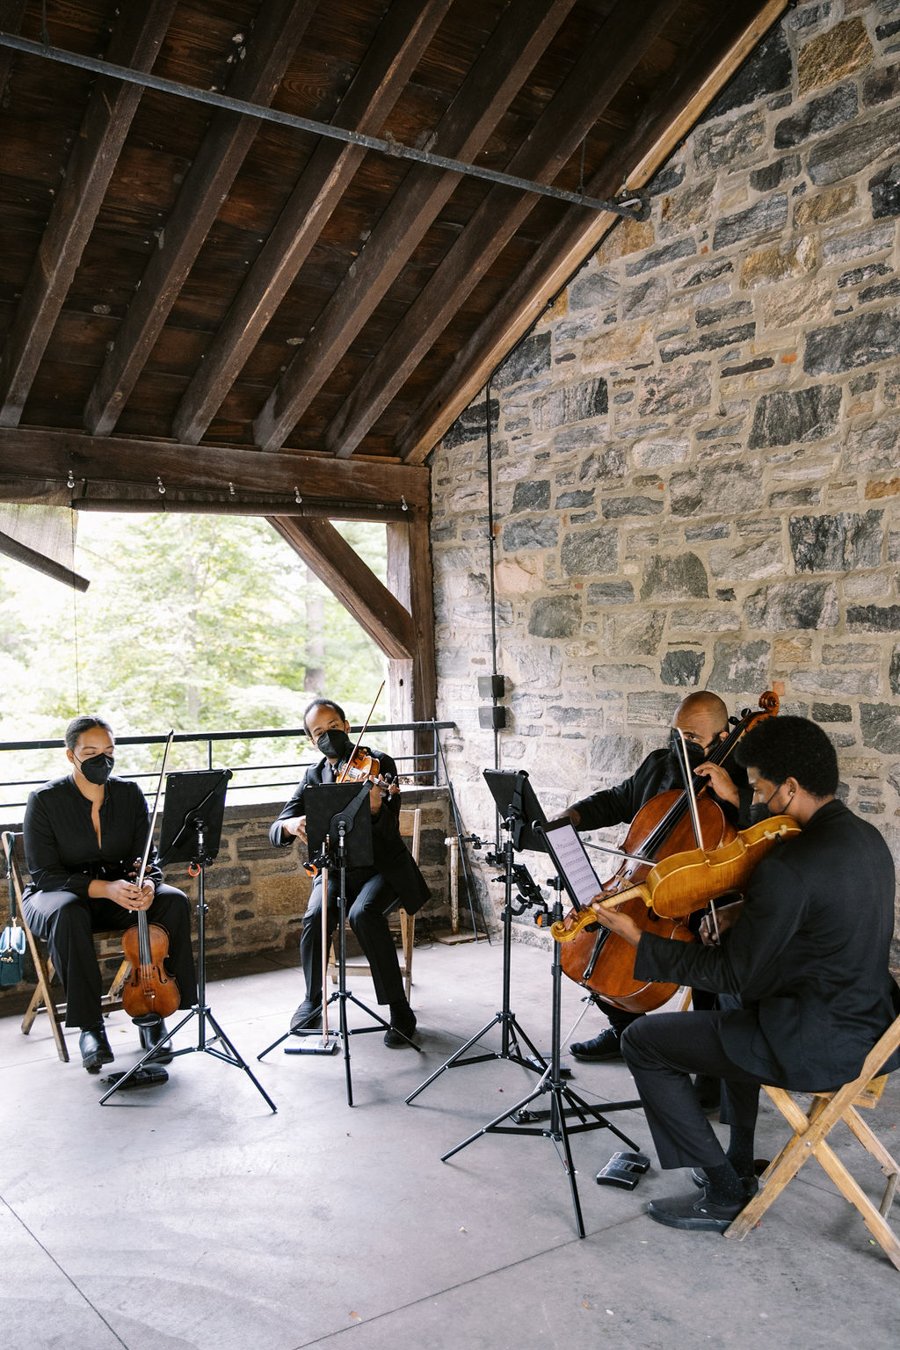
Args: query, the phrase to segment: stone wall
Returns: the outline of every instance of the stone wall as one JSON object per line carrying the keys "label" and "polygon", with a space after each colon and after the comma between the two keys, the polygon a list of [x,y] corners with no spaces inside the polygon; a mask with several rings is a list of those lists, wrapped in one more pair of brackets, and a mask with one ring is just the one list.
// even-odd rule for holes
{"label": "stone wall", "polygon": [[491,382],[489,409],[481,396],[436,450],[432,467],[440,717],[454,717],[461,731],[447,753],[468,827],[493,830],[490,803],[478,779],[494,755],[493,735],[478,728],[476,676],[491,671],[485,430],[488,413],[493,434],[498,668],[509,680],[509,727],[498,735],[501,765],[527,768],[550,810],[627,774],[661,738],[676,704],[690,688],[712,688],[737,712],[778,680],[785,686],[782,710],[810,716],[827,728],[839,750],[844,798],[882,830],[900,862],[900,511],[900,0],[828,0],[790,10],[653,182],[651,219],[619,224]]}

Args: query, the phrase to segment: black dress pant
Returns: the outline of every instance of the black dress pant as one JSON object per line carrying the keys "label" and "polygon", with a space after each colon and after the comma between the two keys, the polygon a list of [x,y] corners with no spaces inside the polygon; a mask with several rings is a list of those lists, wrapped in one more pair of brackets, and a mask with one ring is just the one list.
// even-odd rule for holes
{"label": "black dress pant", "polygon": [[[377,1003],[382,1004],[402,1001],[405,996],[396,948],[386,915],[396,902],[396,894],[381,874],[365,869],[348,869],[346,876],[346,901],[348,921],[362,948],[371,969]],[[323,882],[320,875],[315,882],[303,920],[300,941],[300,959],[306,983],[306,996],[315,1003],[322,997],[322,930],[321,915]],[[330,940],[338,920],[339,873],[332,869],[329,874],[328,936]]]}
{"label": "black dress pant", "polygon": [[754,1131],[757,1116],[760,1079],[732,1062],[722,1044],[721,1026],[734,1013],[727,1011],[704,1011],[642,1016],[625,1030],[620,1040],[623,1057],[634,1077],[662,1168],[721,1166],[726,1156],[701,1106],[690,1079],[693,1073],[722,1079],[723,1110],[721,1118],[733,1126]]}
{"label": "black dress pant", "polygon": [[[95,931],[123,930],[137,923],[137,914],[107,899],[83,899],[68,891],[49,892],[37,891],[23,897],[23,907],[31,929],[47,944],[53,963],[66,991],[66,1026],[84,1028],[97,1026],[101,1020],[102,983],[93,938]],[[147,914],[149,921],[163,926],[169,937],[168,970],[178,983],[181,1009],[191,1008],[197,999],[196,979],[191,940],[190,906],[187,898],[179,889],[163,884],[157,888],[154,900]]]}

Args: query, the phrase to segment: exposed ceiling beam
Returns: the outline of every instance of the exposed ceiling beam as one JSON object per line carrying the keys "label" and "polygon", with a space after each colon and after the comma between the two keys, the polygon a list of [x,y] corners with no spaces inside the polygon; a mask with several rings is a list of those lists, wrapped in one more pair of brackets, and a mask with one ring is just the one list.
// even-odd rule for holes
{"label": "exposed ceiling beam", "polygon": [[[399,440],[396,449],[405,462],[420,464],[483,387],[492,373],[620,218],[575,211],[569,212],[547,238],[453,360]],[[628,184],[636,189],[648,183],[791,1],[771,0],[761,12],[751,0],[739,0],[730,10],[721,10],[720,21],[667,85],[657,92],[629,139],[590,182],[591,192],[600,193],[627,174]]]}
{"label": "exposed ceiling beam", "polygon": [[270,523],[332,592],[389,658],[412,660],[418,642],[412,616],[375,575],[329,521],[272,517]]}
{"label": "exposed ceiling beam", "polygon": [[[180,404],[173,423],[174,436],[187,443],[199,442],[335,209],[366,153],[366,149],[326,139],[317,147],[222,324],[212,340]],[[335,116],[335,122],[363,133],[376,132],[393,108],[453,0],[403,0],[389,9]]]}
{"label": "exposed ceiling beam", "polygon": [[[115,426],[229,190],[258,131],[257,121],[219,110],[213,115],[206,135],[184,179],[177,200],[159,238],[159,245],[149,262],[86,405],[84,425],[94,435],[107,435]],[[269,0],[261,9],[243,62],[238,62],[228,88],[238,97],[269,102],[277,91],[296,47],[317,6],[317,0]]]}
{"label": "exposed ceiling beam", "polygon": [[[407,311],[402,322],[376,356],[326,431],[326,447],[339,458],[350,456],[431,347],[459,306],[481,279],[535,205],[535,200],[498,186],[491,189],[461,235]],[[632,0],[628,5],[619,5],[584,50],[569,75],[536,124],[532,133],[512,160],[514,171],[553,180],[596,122],[679,5],[679,0]],[[278,437],[267,439],[267,448],[284,442]]]}
{"label": "exposed ceiling beam", "polygon": [[[0,30],[12,33],[19,31],[27,0],[0,0]],[[13,54],[10,50],[0,49],[0,104],[2,104]]]}
{"label": "exposed ceiling beam", "polygon": [[[18,426],[28,395],[98,214],[143,91],[138,86],[104,78],[95,81],[88,106],[34,262],[0,361],[0,421],[1,426]],[[109,60],[141,69],[151,69],[167,30],[177,0],[147,0],[146,4],[124,6],[109,49]]]}
{"label": "exposed ceiling beam", "polygon": [[[412,167],[393,197],[340,288],[335,293],[253,424],[255,441],[265,449],[283,442],[388,290],[461,180],[461,174],[437,174],[427,167]],[[512,12],[504,12],[496,30],[471,68],[432,136],[431,147],[437,154],[472,160],[479,152],[573,5],[574,0],[519,0]]]}
{"label": "exposed ceiling beam", "polygon": [[[375,507],[406,505],[411,512],[429,510],[429,470],[372,460],[343,465],[324,455],[276,454],[225,446],[189,446],[177,442],[89,436],[81,433],[27,429],[0,429],[0,496],[12,500],[30,500],[23,486],[26,482],[56,483],[63,492],[70,474],[76,482],[69,495],[76,497],[95,487],[156,490],[158,478],[166,488],[203,491],[227,491],[230,485],[241,494],[285,495],[292,502],[296,486],[304,499]],[[4,493],[3,480],[14,486]]]}

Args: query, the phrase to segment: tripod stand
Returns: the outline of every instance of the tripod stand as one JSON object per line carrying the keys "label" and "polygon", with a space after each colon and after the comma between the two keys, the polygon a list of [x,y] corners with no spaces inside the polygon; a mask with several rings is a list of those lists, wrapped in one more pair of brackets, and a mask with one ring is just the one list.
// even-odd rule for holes
{"label": "tripod stand", "polygon": [[[337,963],[338,985],[325,1003],[323,1022],[327,1027],[327,1007],[338,1004],[338,1029],[334,1032],[310,1030],[287,1031],[257,1056],[258,1061],[290,1037],[318,1040],[318,1045],[297,1044],[285,1046],[285,1054],[335,1054],[341,1045],[343,1052],[348,1106],[353,1106],[353,1090],[350,1063],[350,1036],[390,1029],[390,1023],[356,997],[346,986],[347,871],[349,867],[363,867],[372,865],[371,814],[367,807],[371,784],[354,782],[347,784],[317,784],[306,789],[307,829],[311,851],[317,853],[322,872],[323,966],[327,948],[328,877],[335,870],[339,878]],[[374,1021],[375,1025],[350,1029],[347,1020],[347,1003],[353,1003]],[[404,1037],[417,1052],[422,1050],[408,1037]]]}
{"label": "tripod stand", "polygon": [[[487,862],[504,864],[504,875],[497,879],[505,882],[505,892],[503,912],[502,975],[502,1007],[484,1026],[452,1055],[404,1100],[409,1104],[447,1069],[498,1059],[510,1061],[539,1073],[546,1071],[546,1061],[519,1023],[510,1006],[512,919],[533,904],[544,904],[541,895],[524,866],[514,863],[515,841],[522,831],[523,818],[514,798],[509,803],[508,814],[501,824],[507,836],[502,855],[487,854]],[[501,1049],[467,1056],[467,1052],[474,1046],[494,1027],[499,1025],[501,1029]],[[519,886],[520,907],[513,906],[513,879]],[[528,775],[521,770],[516,776],[520,794]],[[519,1036],[531,1052],[532,1058],[524,1056],[519,1045]]]}
{"label": "tripod stand", "polygon": [[[101,1106],[116,1092],[125,1087],[163,1045],[171,1045],[175,1035],[195,1017],[198,1021],[197,1044],[173,1050],[173,1059],[196,1052],[202,1052],[243,1070],[274,1113],[277,1108],[214,1016],[206,1000],[206,935],[205,868],[214,861],[218,848],[227,782],[232,775],[230,769],[168,775],[166,805],[161,831],[161,861],[190,861],[192,874],[198,875],[198,987],[197,1002],[157,1045],[153,1046],[124,1074],[119,1077],[99,1100]],[[208,787],[204,795],[181,815],[181,808],[185,794],[194,798]],[[181,820],[170,846],[163,852],[172,819]],[[208,1037],[207,1024],[213,1028],[214,1036]]]}
{"label": "tripod stand", "polygon": [[[579,1238],[584,1238],[585,1230],[569,1138],[573,1134],[604,1128],[609,1129],[633,1150],[638,1146],[607,1119],[597,1107],[592,1106],[563,1082],[560,1068],[561,990],[562,969],[559,944],[554,941],[552,969],[552,1033],[551,1060],[534,1089],[521,1100],[443,1155],[441,1161],[446,1161],[485,1134],[539,1135],[551,1139],[556,1147],[568,1176]],[[546,1093],[550,1093],[550,1108],[548,1113],[527,1113],[525,1107]],[[562,919],[561,882],[557,877],[552,883],[557,891],[553,908],[553,922]],[[619,1110],[639,1106],[639,1101],[605,1104],[605,1111]],[[568,1104],[571,1113],[579,1118],[581,1124],[569,1125],[564,1103]],[[507,1125],[502,1123],[515,1117],[522,1123]],[[547,1119],[546,1126],[526,1122]]]}

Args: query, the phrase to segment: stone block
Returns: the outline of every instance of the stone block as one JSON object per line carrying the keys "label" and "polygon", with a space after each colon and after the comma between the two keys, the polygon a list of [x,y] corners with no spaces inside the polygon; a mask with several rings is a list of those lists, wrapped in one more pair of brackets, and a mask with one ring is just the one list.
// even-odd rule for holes
{"label": "stone block", "polygon": [[639,275],[695,254],[697,245],[691,236],[686,235],[658,248],[651,249],[626,264],[625,270],[627,276]]}
{"label": "stone block", "polygon": [[893,358],[900,354],[900,306],[885,310],[855,315],[844,319],[840,324],[812,331],[807,335],[803,364],[804,371],[811,375],[833,374]]}
{"label": "stone block", "polygon": [[881,511],[873,510],[862,515],[849,513],[837,515],[791,517],[789,521],[790,543],[796,569],[801,572],[832,571],[850,571],[876,567],[880,564],[884,534]]}
{"label": "stone block", "polygon": [[663,510],[663,502],[661,497],[654,498],[641,495],[633,495],[620,497],[604,497],[602,504],[602,514],[605,519],[620,519],[630,516],[642,516],[659,515]]}
{"label": "stone block", "polygon": [[622,318],[627,319],[648,315],[655,315],[661,312],[668,300],[668,289],[664,277],[654,276],[639,285],[626,288],[622,298]]}
{"label": "stone block", "polygon": [[716,98],[706,115],[707,119],[717,118],[737,108],[744,107],[761,99],[789,88],[792,76],[792,59],[783,27],[779,23],[768,33]]}
{"label": "stone block", "polygon": [[771,585],[755,592],[748,597],[745,607],[747,624],[752,628],[769,632],[787,631],[793,629],[822,629],[836,626],[838,619],[837,591],[834,583],[790,581]]}
{"label": "stone block", "polygon": [[626,580],[593,583],[588,587],[587,596],[588,607],[602,607],[608,605],[631,604],[634,600],[634,590],[631,582]]}
{"label": "stone block", "polygon": [[618,564],[618,533],[611,527],[590,530],[574,531],[567,533],[563,541],[561,551],[561,562],[563,570],[567,576],[583,576],[615,572]]}
{"label": "stone block", "polygon": [[677,289],[688,290],[707,285],[718,280],[726,278],[734,272],[734,264],[732,260],[727,258],[720,258],[707,265],[698,268],[694,265],[677,270],[673,275],[673,282]]}
{"label": "stone block", "polygon": [[[774,143],[776,149],[791,148],[853,120],[858,113],[858,93],[855,84],[848,83],[812,100],[798,111],[779,122],[775,128]],[[813,182],[824,181],[814,177]]]}
{"label": "stone block", "polygon": [[884,754],[900,754],[900,707],[894,704],[878,703],[861,703],[860,708],[860,726],[863,745]]}
{"label": "stone block", "polygon": [[672,464],[683,463],[690,455],[690,439],[685,435],[679,436],[670,434],[636,441],[631,450],[635,467],[646,469],[661,468]]}
{"label": "stone block", "polygon": [[528,631],[532,636],[544,638],[561,638],[572,637],[580,631],[581,623],[581,604],[577,597],[564,595],[542,597],[535,601],[531,608],[528,624]]}
{"label": "stone block", "polygon": [[493,382],[498,388],[505,389],[513,385],[547,374],[551,368],[551,333],[546,332],[535,334],[525,339],[511,354],[493,376]]}
{"label": "stone block", "polygon": [[868,186],[872,201],[872,212],[874,219],[900,216],[900,162],[895,162],[869,182]]}
{"label": "stone block", "polygon": [[621,479],[625,473],[626,466],[624,449],[619,445],[607,445],[592,452],[583,460],[578,473],[580,483],[602,484]]}
{"label": "stone block", "polygon": [[728,544],[717,545],[710,549],[709,560],[710,572],[717,578],[742,580],[757,580],[777,575],[784,567],[778,524],[773,524],[772,533],[769,537],[738,547]]}
{"label": "stone block", "polygon": [[711,386],[708,364],[701,362],[696,362],[666,371],[653,371],[645,377],[638,405],[641,416],[646,417],[684,414],[707,407],[711,399]]}
{"label": "stone block", "polygon": [[867,72],[863,82],[863,102],[866,107],[876,106],[896,100],[900,95],[900,63]]}
{"label": "stone block", "polygon": [[510,510],[512,514],[525,511],[544,510],[548,509],[550,504],[551,485],[549,479],[541,480],[527,480],[516,483],[514,491],[513,502]]}
{"label": "stone block", "polygon": [[889,681],[891,692],[896,696],[900,696],[900,646],[895,646],[891,658],[889,670]]}
{"label": "stone block", "polygon": [[850,704],[842,703],[824,703],[820,702],[812,704],[811,715],[812,719],[818,723],[844,723],[852,721],[852,710]]}
{"label": "stone block", "polygon": [[707,687],[723,695],[728,692],[741,692],[751,689],[767,688],[770,677],[771,650],[768,642],[761,640],[731,642],[720,640],[714,644],[713,663],[707,682]]}
{"label": "stone block", "polygon": [[658,652],[665,624],[664,611],[648,609],[636,612],[613,612],[605,618],[603,626],[604,650],[608,653],[615,653],[616,657],[627,661],[640,656],[653,656]]}
{"label": "stone block", "polygon": [[599,270],[586,269],[583,273],[579,274],[572,283],[569,289],[569,303],[572,310],[588,309],[593,310],[602,310],[617,302],[622,284],[620,278],[612,272]]}
{"label": "stone block", "polygon": [[617,367],[638,362],[645,363],[653,359],[653,345],[652,324],[648,321],[617,324],[593,339],[584,343],[582,358],[584,367],[588,369],[598,367]]}
{"label": "stone block", "polygon": [[900,416],[886,414],[873,423],[855,427],[848,433],[841,460],[841,470],[854,474],[878,475],[891,476],[900,461]]}
{"label": "stone block", "polygon": [[878,116],[862,119],[814,145],[809,152],[808,172],[812,182],[817,185],[832,183],[851,177],[867,167],[876,164],[887,156],[893,156],[900,141],[900,107],[895,107]]}
{"label": "stone block", "polygon": [[873,57],[873,50],[862,18],[854,17],[839,23],[822,34],[812,38],[800,51],[797,62],[798,87],[801,95],[833,83],[869,64]]}
{"label": "stone block", "polygon": [[695,312],[695,321],[698,328],[708,327],[722,323],[728,323],[752,313],[752,306],[750,302],[745,300],[734,300],[727,304],[712,306],[698,305]]}
{"label": "stone block", "polygon": [[781,231],[787,222],[788,200],[786,193],[778,193],[761,200],[745,210],[719,220],[715,229],[713,241],[714,249],[724,248],[749,238]]}
{"label": "stone block", "polygon": [[711,216],[716,183],[715,177],[710,177],[704,181],[672,194],[665,199],[660,212],[661,220],[666,226],[666,234],[679,233],[687,229],[707,223]]}
{"label": "stone block", "polygon": [[693,518],[704,515],[714,516],[720,514],[730,517],[759,508],[759,475],[752,465],[739,462],[727,462],[689,471],[674,474],[670,482],[670,501],[673,516]]}
{"label": "stone block", "polygon": [[798,176],[801,168],[801,163],[799,155],[787,155],[768,165],[756,170],[751,171],[749,178],[750,186],[755,190],[761,192],[772,191],[782,183]]}
{"label": "stone block", "polygon": [[755,323],[750,323],[729,329],[704,331],[701,335],[685,340],[660,344],[660,353],[664,363],[669,363],[683,356],[712,351],[736,345],[753,339],[755,335]]}
{"label": "stone block", "polygon": [[799,279],[816,270],[820,266],[817,240],[809,234],[797,238],[786,240],[766,246],[747,255],[741,267],[740,282],[742,289],[748,289],[780,283],[790,278]]}
{"label": "stone block", "polygon": [[756,405],[748,444],[750,449],[794,444],[822,440],[832,435],[836,431],[841,405],[841,389],[837,386],[812,386],[797,390],[778,390],[762,395]]}
{"label": "stone block", "polygon": [[696,554],[689,552],[676,557],[655,556],[649,559],[640,591],[640,600],[680,600],[692,598],[702,599],[708,598],[709,592],[706,571],[700,559]]}
{"label": "stone block", "polygon": [[593,504],[595,493],[594,489],[588,490],[571,490],[559,493],[556,503],[557,510],[582,509],[589,507]]}
{"label": "stone block", "polygon": [[502,548],[509,553],[515,553],[529,549],[542,549],[555,547],[558,540],[559,527],[557,519],[553,516],[536,519],[525,519],[513,521],[505,526],[502,533]]}
{"label": "stone block", "polygon": [[879,606],[873,605],[848,605],[846,622],[848,631],[853,632],[863,631],[893,633],[900,631],[900,605]]}
{"label": "stone block", "polygon": [[863,230],[857,228],[840,235],[834,235],[824,240],[821,246],[821,256],[824,263],[843,262],[871,257],[879,253],[887,252],[893,248],[895,231],[892,223]]}
{"label": "stone block", "polygon": [[552,429],[561,425],[596,419],[606,414],[608,410],[608,390],[606,380],[601,377],[575,383],[559,386],[550,393],[535,400],[535,423],[541,429]]}
{"label": "stone block", "polygon": [[664,685],[678,687],[696,687],[699,683],[705,660],[704,652],[681,649],[666,652],[661,665],[660,678]]}
{"label": "stone block", "polygon": [[855,184],[837,185],[819,194],[799,199],[794,210],[794,225],[799,230],[804,230],[811,226],[819,225],[843,216],[855,206],[857,196]]}
{"label": "stone block", "polygon": [[[487,411],[483,399],[467,407],[442,439],[442,444],[445,449],[451,449],[471,441],[483,442],[487,429]],[[497,430],[499,425],[499,401],[491,398],[489,412],[492,433]]]}
{"label": "stone block", "polygon": [[654,673],[648,665],[612,664],[597,664],[591,667],[592,681],[602,689],[614,688],[645,687],[654,680]]}

